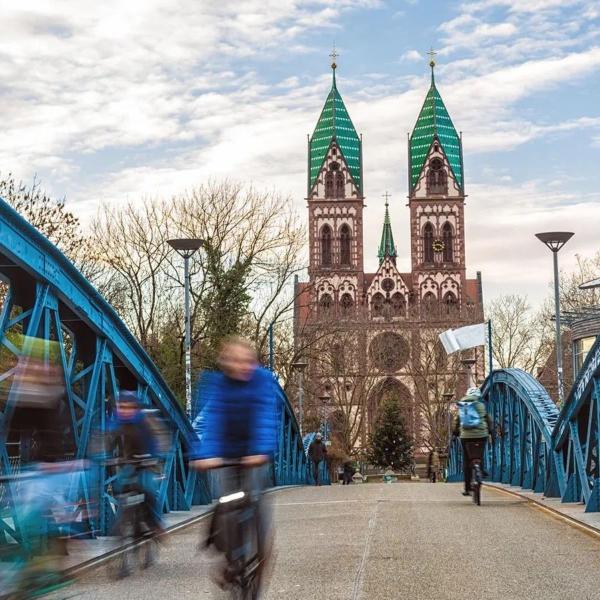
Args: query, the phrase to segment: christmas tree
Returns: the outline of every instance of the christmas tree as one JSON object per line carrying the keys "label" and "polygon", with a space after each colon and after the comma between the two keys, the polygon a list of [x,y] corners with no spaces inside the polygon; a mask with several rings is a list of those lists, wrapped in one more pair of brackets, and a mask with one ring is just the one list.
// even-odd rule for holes
{"label": "christmas tree", "polygon": [[384,402],[367,450],[367,455],[369,462],[382,468],[390,467],[395,471],[403,470],[410,466],[412,459],[413,443],[406,431],[404,421],[400,412],[398,400],[389,397]]}

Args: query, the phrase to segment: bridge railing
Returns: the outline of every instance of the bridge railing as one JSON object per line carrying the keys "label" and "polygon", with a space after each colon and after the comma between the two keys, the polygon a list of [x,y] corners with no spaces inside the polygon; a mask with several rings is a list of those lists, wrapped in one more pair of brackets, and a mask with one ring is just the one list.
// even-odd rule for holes
{"label": "bridge railing", "polygon": [[[491,480],[539,492],[548,497],[560,497],[563,502],[584,502],[587,512],[600,511],[600,337],[590,351],[563,407],[560,412],[543,387],[530,375],[517,369],[496,370],[485,382],[482,391],[488,412],[493,419],[492,444],[489,450]],[[449,479],[457,480],[462,459],[462,450],[459,444],[453,442],[450,448]]]}
{"label": "bridge railing", "polygon": [[[189,510],[192,505],[211,501],[209,475],[198,476],[189,466],[187,456],[196,437],[189,421],[156,366],[110,305],[59,250],[6,203],[0,200],[0,476],[13,473],[22,449],[11,428],[11,421],[17,405],[18,396],[12,384],[20,357],[29,353],[28,340],[40,339],[53,342],[58,349],[58,360],[65,378],[65,400],[68,424],[64,439],[68,455],[75,459],[84,459],[93,454],[93,437],[105,434],[120,389],[136,389],[145,406],[156,411],[167,427],[169,443],[162,460],[158,504],[162,511]],[[108,533],[115,518],[117,503],[113,489],[115,477],[100,461],[82,477],[76,477],[70,491],[69,503],[78,508],[74,519],[87,534]],[[280,432],[273,476],[274,485],[306,482],[306,461],[295,417],[283,390],[278,386]],[[0,495],[0,543],[20,543],[23,539],[13,489],[5,485]]]}

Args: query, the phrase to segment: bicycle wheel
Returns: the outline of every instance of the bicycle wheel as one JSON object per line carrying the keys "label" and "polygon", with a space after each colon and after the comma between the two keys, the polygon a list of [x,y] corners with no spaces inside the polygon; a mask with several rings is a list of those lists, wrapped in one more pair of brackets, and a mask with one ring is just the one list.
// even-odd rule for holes
{"label": "bicycle wheel", "polygon": [[473,501],[477,506],[481,506],[481,492],[482,480],[481,473],[479,465],[476,464],[473,468],[471,485],[472,491],[472,497]]}

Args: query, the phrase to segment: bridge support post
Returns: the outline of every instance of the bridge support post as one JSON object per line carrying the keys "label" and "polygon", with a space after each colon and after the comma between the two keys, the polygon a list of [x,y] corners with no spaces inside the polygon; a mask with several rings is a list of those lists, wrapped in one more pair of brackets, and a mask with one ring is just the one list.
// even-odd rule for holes
{"label": "bridge support post", "polygon": [[585,512],[600,512],[600,478],[595,478],[594,481],[590,496],[586,504]]}
{"label": "bridge support post", "polygon": [[581,499],[581,491],[579,481],[576,473],[572,473],[569,477],[565,491],[560,501],[564,503],[575,502],[579,502]]}

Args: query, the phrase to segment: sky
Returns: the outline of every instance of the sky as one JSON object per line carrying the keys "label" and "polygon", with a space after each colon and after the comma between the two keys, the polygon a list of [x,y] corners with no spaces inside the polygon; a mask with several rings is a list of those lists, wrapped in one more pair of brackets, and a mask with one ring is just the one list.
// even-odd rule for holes
{"label": "sky", "polygon": [[383,192],[391,193],[390,210],[401,270],[410,270],[406,135],[412,130],[429,85],[428,49],[436,49],[436,83],[455,125],[463,134],[466,200],[467,272],[482,271],[486,301],[505,293],[527,294],[534,305],[548,295],[552,272],[551,255],[532,234],[543,230],[570,230],[576,234],[559,255],[563,268],[575,266],[576,255],[590,256],[599,249],[600,201],[600,3],[596,0],[127,0],[22,0],[18,3],[0,2],[0,100],[3,114],[0,141],[0,170],[28,183],[36,176],[48,192],[65,200],[86,224],[101,203],[143,202],[145,198],[168,197],[211,179],[228,178],[287,195],[299,213],[306,217],[306,137],[314,128],[331,83],[330,54],[334,42],[338,53],[337,84],[357,131],[363,134],[365,208],[365,270],[375,270],[384,209]]}

